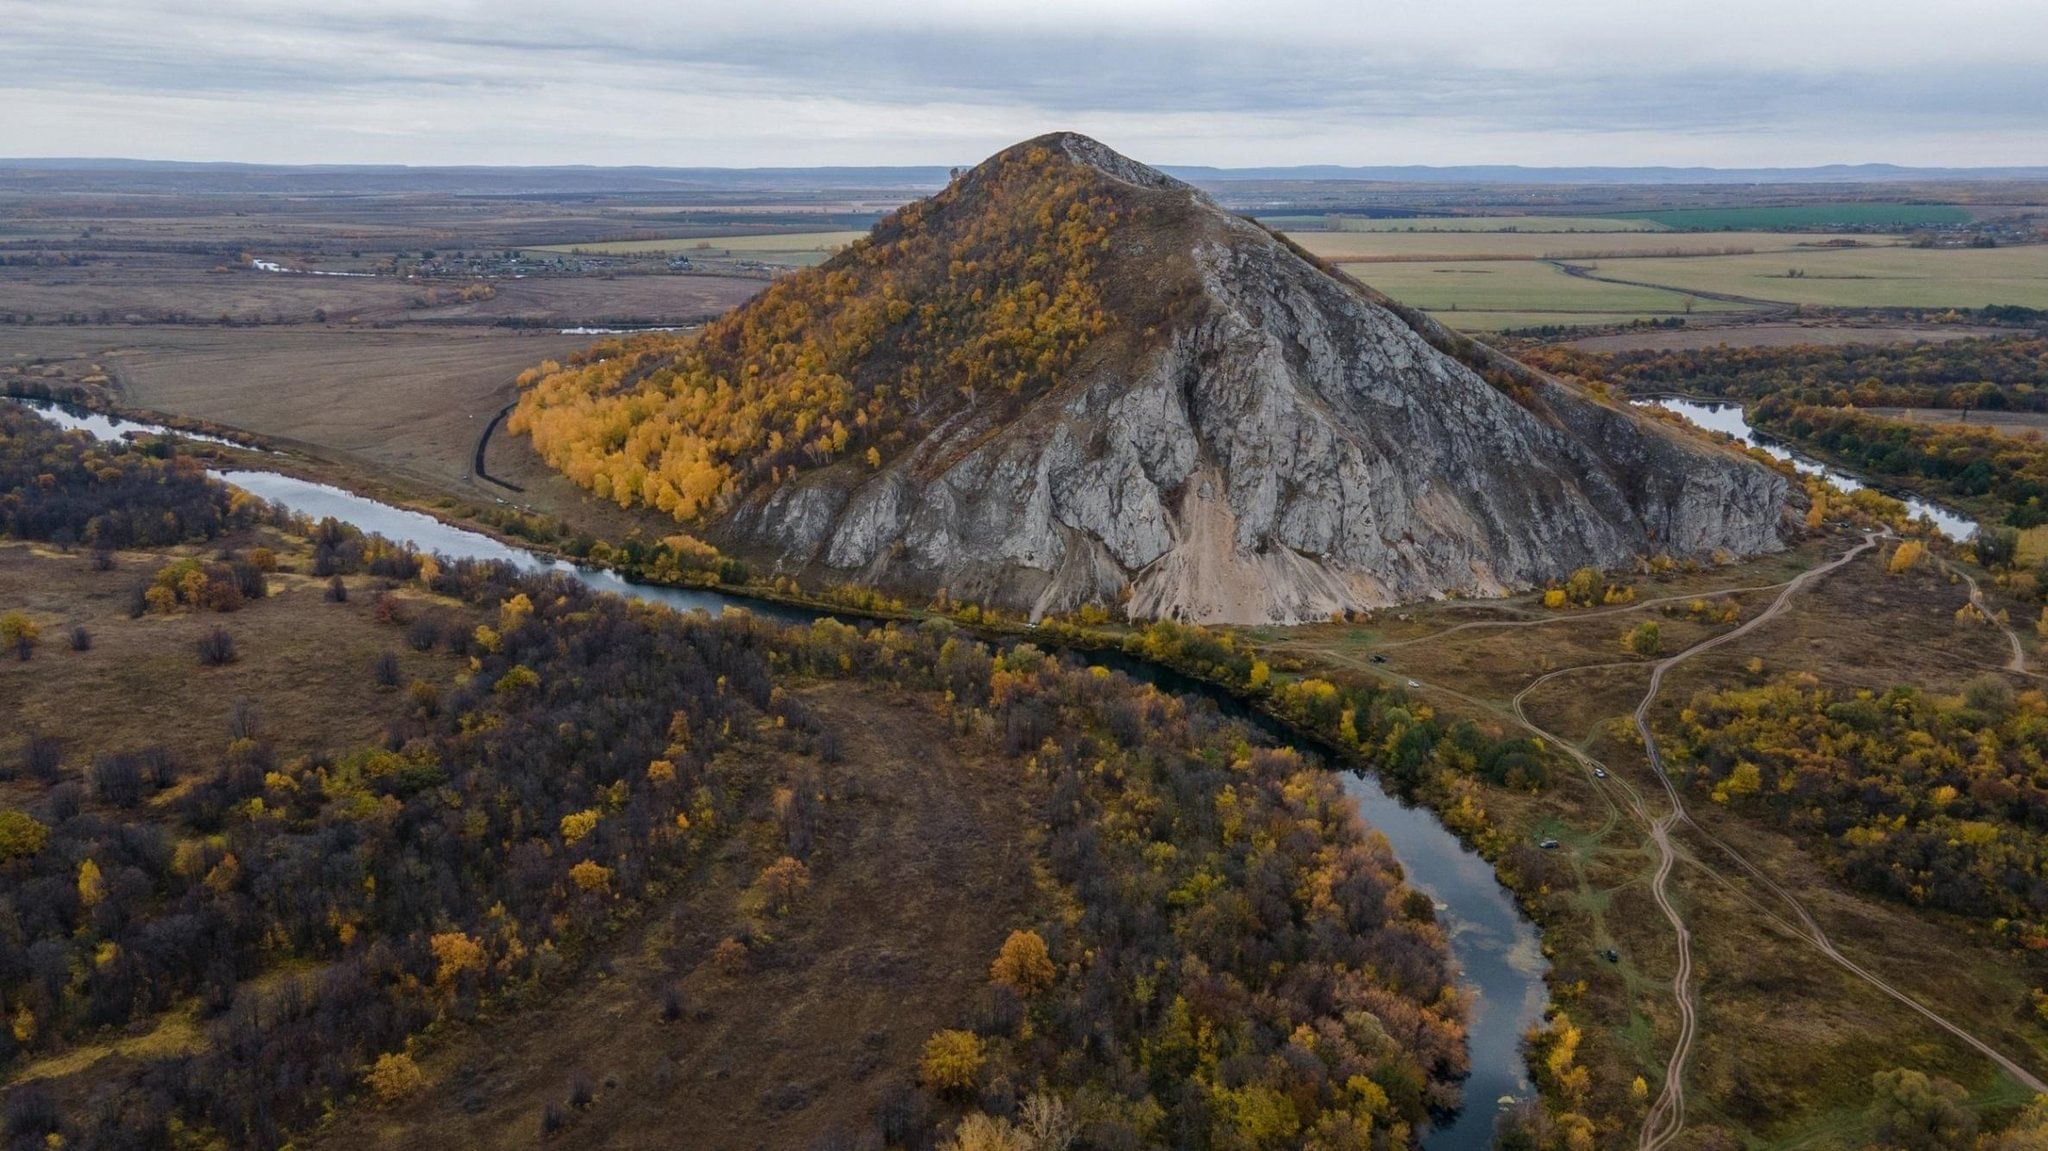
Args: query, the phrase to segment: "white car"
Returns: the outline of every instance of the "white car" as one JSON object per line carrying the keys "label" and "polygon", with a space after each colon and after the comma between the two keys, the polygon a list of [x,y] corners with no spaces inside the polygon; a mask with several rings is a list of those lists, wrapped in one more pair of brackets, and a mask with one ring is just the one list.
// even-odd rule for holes
{"label": "white car", "polygon": [[1418,689],[1423,686],[1417,681],[1413,679],[1406,680],[1406,686],[1411,689]]}

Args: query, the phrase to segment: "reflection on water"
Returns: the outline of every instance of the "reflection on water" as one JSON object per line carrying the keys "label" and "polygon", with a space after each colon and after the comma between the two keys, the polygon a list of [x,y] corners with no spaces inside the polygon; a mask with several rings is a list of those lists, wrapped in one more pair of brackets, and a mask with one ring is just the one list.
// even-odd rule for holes
{"label": "reflection on water", "polygon": [[249,450],[260,450],[221,437],[133,421],[47,400],[23,397],[14,400],[36,411],[46,419],[68,429],[83,430],[100,440],[117,440],[146,435],[165,435]]}
{"label": "reflection on water", "polygon": [[[1367,823],[1386,838],[1410,883],[1432,898],[1449,939],[1460,982],[1471,998],[1468,1038],[1471,1073],[1464,1086],[1465,1110],[1425,1135],[1421,1144],[1430,1151],[1480,1151],[1491,1146],[1495,1120],[1507,1102],[1531,1092],[1520,1049],[1521,1036],[1538,1021],[1546,999],[1545,970],[1535,929],[1519,912],[1487,863],[1448,832],[1428,810],[1403,804],[1371,777],[1345,772],[1342,781]],[[608,570],[583,568],[330,485],[261,470],[232,470],[211,475],[302,515],[333,518],[367,532],[451,558],[503,561],[526,571],[560,570],[597,590],[715,615],[731,605],[782,622],[805,624],[821,617],[819,613],[702,590],[636,584]],[[1282,744],[1294,742],[1286,730],[1220,689],[1112,650],[1075,655],[1170,691],[1209,697],[1227,714],[1252,722]],[[160,429],[64,407],[37,407],[52,421],[107,439]]]}
{"label": "reflection on water", "polygon": [[[1774,457],[1791,463],[1800,473],[1820,476],[1845,491],[1855,491],[1870,486],[1853,475],[1805,456],[1755,432],[1748,423],[1740,404],[1675,398],[1653,398],[1632,401],[1639,404],[1659,407],[1680,415],[1700,427],[1727,434]],[[1966,540],[1977,531],[1977,523],[1946,508],[1909,495],[1900,495],[1910,515],[1930,519],[1945,537],[1957,541]]]}

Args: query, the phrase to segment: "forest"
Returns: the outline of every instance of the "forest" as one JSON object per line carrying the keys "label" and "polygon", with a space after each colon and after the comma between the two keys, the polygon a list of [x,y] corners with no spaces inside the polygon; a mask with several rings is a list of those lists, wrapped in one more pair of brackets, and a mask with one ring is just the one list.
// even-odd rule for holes
{"label": "forest", "polygon": [[564,365],[547,363],[521,377],[523,394],[507,428],[526,435],[547,462],[603,499],[655,508],[685,522],[719,511],[750,490],[850,458],[872,469],[983,395],[1011,412],[1050,386],[1110,324],[1097,262],[1111,227],[1139,210],[1117,186],[1040,148],[1005,154],[933,197],[885,216],[871,234],[820,266],[793,273],[693,336],[654,335],[601,344]]}
{"label": "forest", "polygon": [[2020,947],[2048,946],[2048,772],[2048,699],[2039,691],[2016,692],[2004,678],[1987,674],[1951,696],[1904,684],[1884,691],[1838,692],[1802,676],[1700,693],[1684,709],[1672,744],[1673,762],[1708,800],[1767,817],[1822,844],[1832,868],[1853,885],[1899,900],[1981,920]]}
{"label": "forest", "polygon": [[1985,428],[1927,425],[1891,419],[1862,410],[1878,406],[2033,412],[2048,410],[2048,341],[2034,336],[1897,345],[1727,347],[1598,355],[1563,347],[1545,347],[1523,354],[1544,369],[1614,383],[1637,396],[1671,392],[1741,401],[1752,425],[1835,460],[1848,468],[1979,510],[1987,519],[2021,529],[2048,522],[2048,446],[2036,435],[2012,436]]}
{"label": "forest", "polygon": [[1638,395],[1664,392],[1747,401],[1776,397],[1806,405],[1834,407],[1926,407],[1979,410],[2048,411],[2048,340],[2037,335],[1903,344],[1792,345],[1627,351],[1600,355],[1559,345],[1535,349],[1523,355],[1551,370],[1613,379]]}
{"label": "forest", "polygon": [[1774,397],[1759,402],[1751,411],[1754,424],[1811,447],[1857,471],[1903,482],[1944,498],[1988,507],[1996,518],[2012,528],[2029,528],[2048,522],[2048,445],[2037,437],[2017,437],[1982,428],[1930,427],[1876,416],[1851,408],[1814,407]]}
{"label": "forest", "polygon": [[[915,1074],[864,1135],[893,1146],[1008,1147],[1056,1119],[1089,1146],[1397,1148],[1458,1095],[1464,1010],[1430,900],[1410,890],[1329,773],[1199,704],[1022,646],[996,652],[941,621],[915,627],[783,629],[734,612],[714,621],[600,595],[567,578],[419,556],[332,523],[296,522],[145,449],[108,447],[0,411],[0,497],[10,538],[101,546],[142,510],[158,553],[138,589],[139,612],[226,611],[205,590],[245,566],[370,579],[394,643],[453,656],[457,676],[393,686],[382,739],[311,756],[283,757],[261,715],[237,712],[210,757],[139,746],[77,761],[65,731],[37,732],[6,747],[0,851],[0,1061],[17,1068],[189,1004],[204,1030],[193,1048],[102,1062],[86,1075],[13,1084],[1,1105],[10,1146],[276,1148],[332,1110],[425,1088],[407,1040],[548,995],[600,957],[617,928],[738,840],[771,837],[779,853],[755,881],[765,908],[792,897],[809,881],[811,804],[760,767],[772,748],[831,774],[841,738],[789,688],[812,681],[918,694],[949,711],[959,734],[1014,760],[1034,798],[1043,912],[991,957],[991,1005],[931,1037]],[[767,930],[726,941],[737,955],[774,946]],[[302,594],[291,611],[338,610]],[[186,563],[201,542],[217,560]]]}

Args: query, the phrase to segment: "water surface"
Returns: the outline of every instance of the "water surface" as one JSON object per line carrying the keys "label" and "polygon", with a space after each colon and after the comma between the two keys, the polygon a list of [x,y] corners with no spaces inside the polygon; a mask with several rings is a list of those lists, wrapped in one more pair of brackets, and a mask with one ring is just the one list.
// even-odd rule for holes
{"label": "water surface", "polygon": [[[1758,448],[1775,458],[1791,463],[1800,473],[1819,476],[1845,491],[1852,492],[1873,486],[1853,474],[1804,455],[1751,428],[1741,404],[1670,397],[1640,399],[1633,402],[1674,412],[1700,427],[1730,435],[1744,444]],[[1910,515],[1932,521],[1943,536],[1956,541],[1966,540],[1978,530],[1977,522],[1947,508],[1911,495],[1885,492],[1904,502]]]}

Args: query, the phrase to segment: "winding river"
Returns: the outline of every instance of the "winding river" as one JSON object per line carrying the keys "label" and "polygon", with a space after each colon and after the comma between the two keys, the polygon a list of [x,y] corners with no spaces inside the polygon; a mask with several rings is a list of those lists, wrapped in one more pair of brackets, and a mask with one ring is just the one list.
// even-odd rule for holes
{"label": "winding river", "polygon": [[[1347,772],[1342,781],[1368,824],[1388,839],[1410,883],[1431,897],[1448,936],[1461,984],[1471,997],[1468,1032],[1471,1073],[1464,1085],[1465,1108],[1426,1133],[1421,1144],[1430,1151],[1480,1151],[1491,1146],[1496,1117],[1507,1105],[1531,1092],[1520,1045],[1523,1034],[1539,1021],[1548,994],[1543,981],[1546,969],[1535,930],[1497,881],[1490,865],[1446,830],[1428,810],[1401,803],[1371,777]],[[596,590],[716,615],[730,606],[783,622],[805,625],[825,614],[712,591],[638,584],[609,571],[571,564],[336,487],[263,470],[232,469],[209,474],[301,515],[335,518],[359,529],[449,557],[502,561],[529,571],[564,571]],[[1081,658],[1174,692],[1210,697],[1226,713],[1253,723],[1277,742],[1294,744],[1306,757],[1323,758],[1314,748],[1301,746],[1284,729],[1220,689],[1117,652],[1075,652]],[[22,401],[54,423],[110,441],[137,434],[166,434],[228,442],[40,401]]]}
{"label": "winding river", "polygon": [[[1791,463],[1800,473],[1820,476],[1844,491],[1857,491],[1871,486],[1855,476],[1794,451],[1752,428],[1741,405],[1734,402],[1702,400],[1678,397],[1657,397],[1634,400],[1638,404],[1657,407],[1676,413],[1699,427],[1727,434],[1776,458]],[[1885,492],[1902,500],[1913,517],[1931,520],[1944,537],[1960,542],[1972,536],[1979,527],[1976,522],[1949,509],[1910,495]]]}

